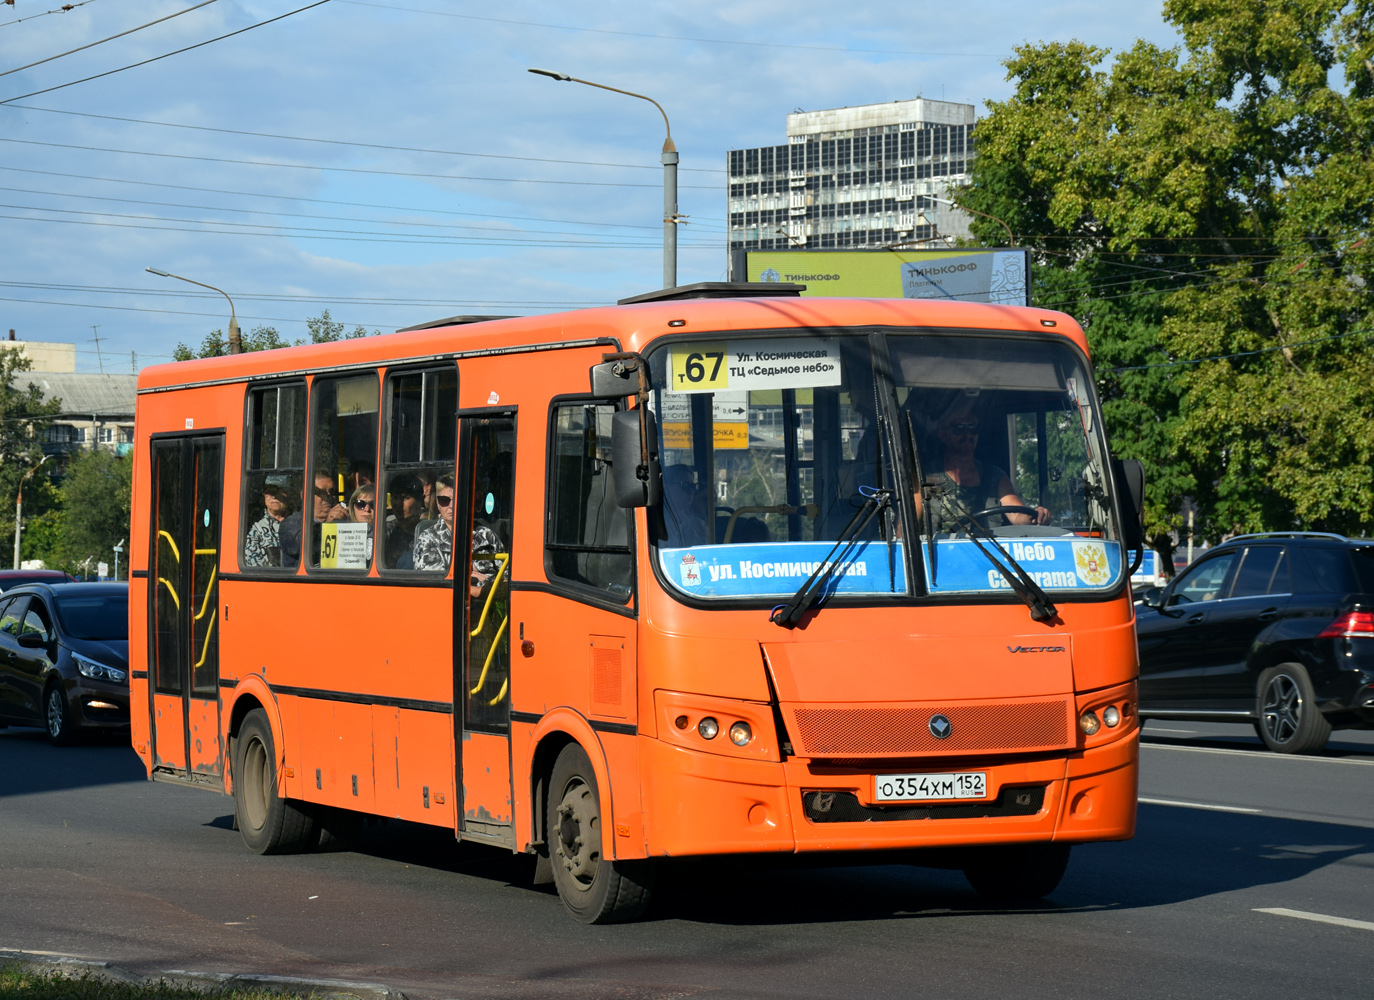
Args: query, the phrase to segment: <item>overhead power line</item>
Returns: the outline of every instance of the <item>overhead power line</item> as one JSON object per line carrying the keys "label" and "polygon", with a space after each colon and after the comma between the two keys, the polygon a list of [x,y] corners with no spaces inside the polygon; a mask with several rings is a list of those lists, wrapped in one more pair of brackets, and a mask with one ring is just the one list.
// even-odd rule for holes
{"label": "overhead power line", "polygon": [[0,77],[5,76],[41,65],[97,46],[116,39],[126,36],[191,12],[216,1],[217,0],[205,0],[198,4],[139,26],[79,47],[25,65],[1,72]]}
{"label": "overhead power line", "polygon": [[0,22],[0,27],[4,27],[24,21],[32,20],[52,14],[64,13],[96,1],[94,0],[80,0],[80,2],[63,4],[61,7],[5,22]]}
{"label": "overhead power line", "polygon": [[[369,149],[528,162],[660,171],[660,165],[618,163],[612,162],[536,157],[427,148],[299,136],[159,121],[15,104],[9,107],[25,110],[95,119],[241,136],[245,136]],[[716,174],[726,174],[724,169],[680,167],[680,171]]]}
{"label": "overhead power line", "polygon": [[[404,206],[321,199],[292,195],[284,195],[262,192],[250,192],[120,178],[111,178],[17,167],[0,163],[0,170],[31,174],[136,186],[166,188],[170,190],[179,190],[316,204],[480,218],[486,218],[622,229],[649,229],[660,233],[661,226],[644,226],[629,224],[468,212],[442,209],[426,206]],[[714,219],[704,223],[702,217],[694,217],[692,225],[701,228],[723,229],[723,219]]]}
{"label": "overhead power line", "polygon": [[1152,369],[1201,364],[1209,361],[1228,360],[1277,352],[1359,336],[1374,336],[1374,330],[1366,328],[1337,335],[1247,351],[1213,355],[1201,358],[1180,360],[1135,366],[1127,366],[1099,369],[1099,373],[1119,373]]}
{"label": "overhead power line", "polygon": [[42,89],[0,101],[0,105],[37,96],[105,77],[136,68],[176,55],[206,46],[286,18],[324,4],[331,0],[316,0],[306,6],[226,34],[128,65],[66,83]]}
{"label": "overhead power line", "polygon": [[[249,160],[113,148],[0,137],[0,141],[48,147],[162,158],[303,170],[313,170],[372,175],[464,181],[626,188],[661,188],[660,184],[614,182],[584,181],[556,179],[490,177],[452,174],[397,171],[269,161]],[[720,185],[684,186],[689,189],[721,191]]]}
{"label": "overhead power line", "polygon": [[936,52],[932,51],[871,49],[856,49],[840,46],[807,45],[737,39],[708,38],[604,29],[497,18],[363,2],[359,0],[339,0],[351,5],[493,23],[630,37],[761,48],[776,48],[815,51],[825,51],[849,54],[907,55],[943,57],[1003,58],[1007,53]]}

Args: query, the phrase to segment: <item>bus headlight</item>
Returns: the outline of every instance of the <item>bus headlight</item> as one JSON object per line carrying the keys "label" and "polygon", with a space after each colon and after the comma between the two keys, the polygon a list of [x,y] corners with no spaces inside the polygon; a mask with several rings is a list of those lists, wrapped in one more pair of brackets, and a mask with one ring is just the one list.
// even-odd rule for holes
{"label": "bus headlight", "polygon": [[1115,706],[1108,706],[1103,713],[1103,720],[1108,728],[1114,728],[1120,723],[1120,714]]}
{"label": "bus headlight", "polygon": [[718,735],[719,729],[719,725],[716,719],[708,716],[700,720],[697,728],[700,735],[708,741],[713,739]]}
{"label": "bus headlight", "polygon": [[1101,723],[1096,713],[1090,710],[1081,715],[1079,721],[1079,726],[1082,732],[1089,736],[1094,735],[1100,729]]}
{"label": "bus headlight", "polygon": [[731,725],[729,732],[729,737],[732,743],[741,747],[745,746],[753,740],[753,734],[751,728],[746,722],[738,721]]}

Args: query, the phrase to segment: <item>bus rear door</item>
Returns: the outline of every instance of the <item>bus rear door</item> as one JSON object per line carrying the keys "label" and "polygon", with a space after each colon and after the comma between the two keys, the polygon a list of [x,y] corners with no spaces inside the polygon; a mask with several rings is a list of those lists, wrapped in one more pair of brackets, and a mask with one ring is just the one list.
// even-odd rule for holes
{"label": "bus rear door", "polygon": [[216,778],[223,774],[218,671],[217,589],[222,499],[224,438],[222,433],[159,437],[152,440],[150,469],[153,498],[149,581],[155,592],[149,610],[151,635],[149,680],[154,767],[194,780],[202,776]]}

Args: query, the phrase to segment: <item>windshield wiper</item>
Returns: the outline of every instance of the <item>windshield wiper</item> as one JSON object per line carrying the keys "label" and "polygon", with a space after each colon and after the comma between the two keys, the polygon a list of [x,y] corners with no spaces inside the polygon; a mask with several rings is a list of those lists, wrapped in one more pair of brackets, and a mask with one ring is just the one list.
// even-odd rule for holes
{"label": "windshield wiper", "polygon": [[[1032,619],[1038,622],[1051,622],[1057,617],[1057,608],[1047,594],[1030,576],[1015,558],[998,543],[995,535],[977,521],[967,509],[955,498],[939,490],[941,500],[957,522],[964,527],[975,546],[996,568],[1016,595],[1030,610]],[[923,506],[929,505],[937,488],[927,486],[923,491]],[[988,550],[980,539],[991,541],[999,554],[1006,560],[1006,565]]]}
{"label": "windshield wiper", "polygon": [[[867,498],[864,504],[840,533],[832,549],[787,603],[774,608],[768,617],[773,623],[788,629],[795,628],[805,613],[824,595],[826,587],[836,571],[845,561],[858,542],[858,538],[877,513],[890,507],[892,490],[859,486],[860,493]],[[845,546],[839,558],[834,558],[841,546]]]}

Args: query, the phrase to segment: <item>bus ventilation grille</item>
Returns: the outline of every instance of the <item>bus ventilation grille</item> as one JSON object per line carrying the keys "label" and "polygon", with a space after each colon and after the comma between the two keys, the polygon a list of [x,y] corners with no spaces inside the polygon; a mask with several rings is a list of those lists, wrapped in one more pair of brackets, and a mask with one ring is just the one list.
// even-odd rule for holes
{"label": "bus ventilation grille", "polygon": [[803,807],[808,820],[814,823],[875,822],[895,821],[981,818],[1003,816],[1034,816],[1043,808],[1045,786],[1004,787],[994,801],[956,802],[876,807],[865,807],[851,792],[808,792],[803,795]]}
{"label": "bus ventilation grille", "polygon": [[[808,756],[872,756],[938,754],[961,754],[1000,751],[1025,751],[1065,747],[1069,742],[1069,714],[1065,700],[918,708],[797,708],[794,712],[801,753]],[[928,727],[933,714],[945,715],[952,725],[952,733],[946,739],[937,739]]]}

